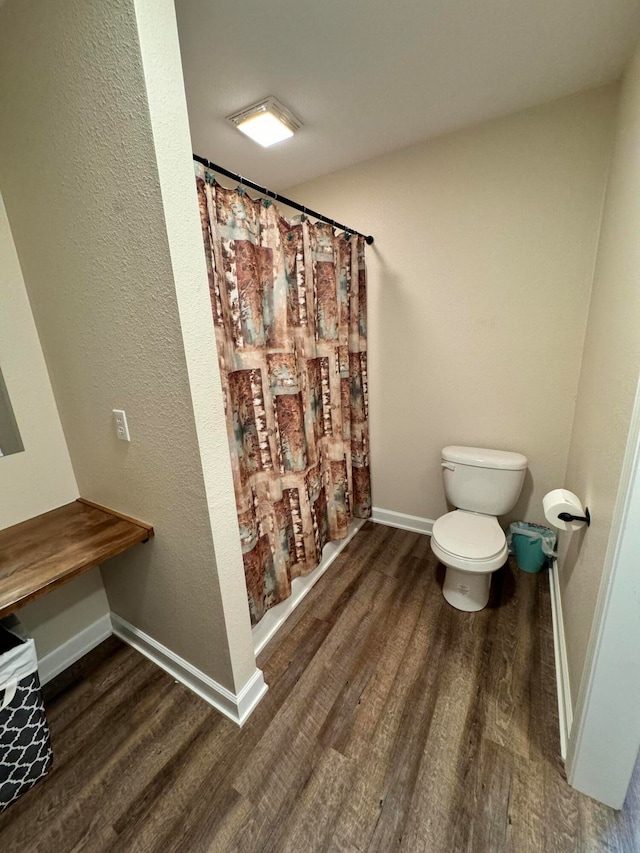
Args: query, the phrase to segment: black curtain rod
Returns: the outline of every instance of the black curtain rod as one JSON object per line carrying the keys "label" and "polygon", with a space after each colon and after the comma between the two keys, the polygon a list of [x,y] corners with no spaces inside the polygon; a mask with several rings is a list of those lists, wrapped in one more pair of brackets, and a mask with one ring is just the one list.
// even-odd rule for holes
{"label": "black curtain rod", "polygon": [[300,211],[306,215],[320,220],[348,233],[364,237],[366,243],[370,245],[374,243],[374,236],[364,234],[341,224],[292,200],[259,185],[204,158],[194,154],[193,159],[214,171],[225,175],[230,178],[239,182],[244,185],[253,189],[260,193]]}

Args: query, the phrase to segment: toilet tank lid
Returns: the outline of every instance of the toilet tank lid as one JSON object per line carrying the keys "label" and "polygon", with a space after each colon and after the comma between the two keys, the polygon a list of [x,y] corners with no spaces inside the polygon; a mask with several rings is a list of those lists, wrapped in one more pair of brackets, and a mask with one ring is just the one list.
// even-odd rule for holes
{"label": "toilet tank lid", "polygon": [[472,466],[505,470],[522,470],[527,468],[528,462],[527,457],[520,453],[482,448],[461,446],[447,446],[442,451],[443,460]]}

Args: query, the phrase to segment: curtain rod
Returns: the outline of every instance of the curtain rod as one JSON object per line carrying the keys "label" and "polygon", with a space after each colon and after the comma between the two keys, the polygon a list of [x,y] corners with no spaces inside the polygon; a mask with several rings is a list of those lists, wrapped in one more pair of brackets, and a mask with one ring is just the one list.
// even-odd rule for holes
{"label": "curtain rod", "polygon": [[306,215],[320,220],[348,233],[364,237],[366,244],[370,245],[374,243],[374,238],[370,235],[365,235],[353,229],[347,227],[329,218],[277,193],[257,184],[206,159],[193,153],[193,159],[208,168],[216,172],[223,174],[232,179],[238,181],[242,184],[255,190],[260,193],[300,211]]}

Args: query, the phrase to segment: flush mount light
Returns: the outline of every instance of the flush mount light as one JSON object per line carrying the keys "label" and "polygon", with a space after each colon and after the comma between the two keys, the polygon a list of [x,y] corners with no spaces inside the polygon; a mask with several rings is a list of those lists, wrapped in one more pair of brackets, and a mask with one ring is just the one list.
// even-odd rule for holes
{"label": "flush mount light", "polygon": [[294,132],[302,126],[301,122],[274,97],[269,97],[231,116],[226,119],[236,126],[239,130],[264,147],[268,147],[293,136]]}

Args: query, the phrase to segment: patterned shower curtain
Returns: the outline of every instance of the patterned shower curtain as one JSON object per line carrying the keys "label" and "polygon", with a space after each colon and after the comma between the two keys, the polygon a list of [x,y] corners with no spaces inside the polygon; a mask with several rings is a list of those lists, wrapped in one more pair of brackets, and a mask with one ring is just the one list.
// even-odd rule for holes
{"label": "patterned shower curtain", "polygon": [[369,459],[366,347],[366,280],[363,237],[336,235],[327,224],[285,219],[268,199],[252,200],[241,188],[229,190],[216,183],[212,172],[196,162],[196,178],[226,416],[243,557],[252,623],[257,623],[269,608],[291,595],[291,580],[317,567],[325,543],[345,537],[351,517],[366,518],[371,514]]}

